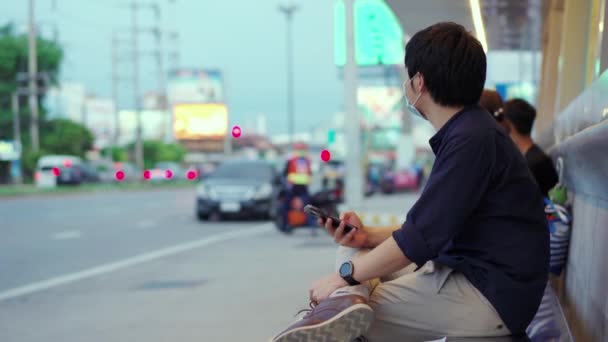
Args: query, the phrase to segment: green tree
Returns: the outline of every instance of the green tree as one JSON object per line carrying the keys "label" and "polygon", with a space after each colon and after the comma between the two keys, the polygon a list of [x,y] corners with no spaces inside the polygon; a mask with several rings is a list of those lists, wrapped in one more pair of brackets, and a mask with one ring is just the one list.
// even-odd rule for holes
{"label": "green tree", "polygon": [[[27,72],[28,60],[28,40],[26,35],[16,35],[13,24],[8,24],[0,27],[0,139],[13,139],[13,121],[11,109],[11,97],[13,92],[20,86],[24,86],[26,84],[18,84],[17,79],[18,72]],[[63,52],[60,46],[54,42],[41,38],[37,38],[37,54],[38,70],[45,73],[49,76],[51,83],[56,83],[58,74],[63,56]],[[30,120],[30,116],[27,99],[24,95],[19,98],[21,111],[20,119],[23,143],[28,145],[30,141],[25,139],[24,133],[29,130]],[[41,111],[40,121],[44,121],[45,116],[45,112]],[[40,96],[40,104],[44,96]]]}
{"label": "green tree", "polygon": [[66,154],[84,157],[86,152],[92,148],[94,138],[92,133],[84,126],[69,120],[63,119],[55,119],[43,123],[42,127],[41,145],[43,149],[53,154]]}
{"label": "green tree", "polygon": [[104,157],[109,157],[112,161],[119,162],[125,162],[129,161],[129,151],[124,147],[116,146],[112,146],[110,147],[105,148],[101,151],[101,155]]}
{"label": "green tree", "polygon": [[[144,164],[144,168],[148,169],[153,168],[156,163],[163,161],[168,161],[182,163],[187,152],[183,146],[179,144],[167,144],[158,140],[144,140],[143,144],[144,156],[145,157]],[[128,147],[129,151],[134,151],[134,144],[130,144]]]}
{"label": "green tree", "polygon": [[187,152],[183,146],[179,144],[163,144],[161,149],[159,153],[159,161],[165,161],[182,162]]}
{"label": "green tree", "polygon": [[[12,24],[0,25],[0,139],[12,140],[14,136],[13,127],[13,118],[11,104],[11,96],[16,89],[26,85],[17,83],[17,74],[27,72],[28,60],[28,40],[26,35],[16,33]],[[45,73],[49,76],[51,83],[56,83],[60,66],[63,56],[63,52],[60,46],[53,42],[42,38],[37,38],[37,56],[38,70]],[[46,152],[45,146],[41,144],[41,150],[35,153],[31,151],[30,145],[31,141],[29,133],[30,119],[31,117],[26,96],[21,96],[19,100],[20,106],[20,128],[24,150],[23,155],[23,165],[26,177],[31,175],[37,159]],[[45,135],[43,128],[46,116],[45,110],[40,110],[40,125],[41,142]],[[7,168],[9,163],[0,163],[0,168]],[[41,103],[43,96],[39,96],[39,103]],[[1,174],[7,170],[0,170]]]}

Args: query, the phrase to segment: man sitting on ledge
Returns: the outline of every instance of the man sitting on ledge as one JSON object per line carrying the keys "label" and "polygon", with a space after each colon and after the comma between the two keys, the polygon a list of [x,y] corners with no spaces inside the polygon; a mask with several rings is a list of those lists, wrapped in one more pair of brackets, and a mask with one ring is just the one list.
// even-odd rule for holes
{"label": "man sitting on ledge", "polygon": [[430,141],[436,160],[426,186],[401,227],[387,228],[365,227],[354,212],[343,213],[342,220],[359,228],[345,234],[343,222],[335,231],[329,222],[321,222],[339,245],[336,272],[314,282],[309,293],[312,309],[300,320],[275,337],[273,341],[350,341],[359,337],[373,341],[422,341],[440,337],[489,337],[522,334],[537,311],[548,277],[549,253],[549,235],[540,193],[521,153],[495,120],[478,105],[486,78],[486,57],[480,42],[461,26],[453,23],[439,23],[416,33],[407,44],[405,62],[408,79],[404,84],[405,100],[411,112],[429,121],[437,131]]}

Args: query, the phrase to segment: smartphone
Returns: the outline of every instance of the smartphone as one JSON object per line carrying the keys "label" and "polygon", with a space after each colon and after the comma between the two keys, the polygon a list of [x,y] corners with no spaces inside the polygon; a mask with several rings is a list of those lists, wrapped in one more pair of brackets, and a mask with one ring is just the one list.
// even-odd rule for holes
{"label": "smartphone", "polygon": [[[338,218],[330,216],[327,212],[320,208],[316,207],[312,205],[307,205],[304,207],[304,211],[309,214],[321,219],[325,222],[328,218],[332,220],[332,228],[338,228],[342,221]],[[348,233],[352,230],[357,228],[347,223],[346,222],[344,229],[344,233]]]}

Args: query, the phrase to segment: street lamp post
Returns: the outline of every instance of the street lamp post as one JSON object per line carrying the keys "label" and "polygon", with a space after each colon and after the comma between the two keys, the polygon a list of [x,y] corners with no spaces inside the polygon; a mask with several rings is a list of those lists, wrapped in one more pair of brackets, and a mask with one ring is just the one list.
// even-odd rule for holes
{"label": "street lamp post", "polygon": [[347,154],[345,166],[348,171],[345,184],[345,197],[347,206],[351,209],[355,209],[361,205],[363,197],[363,177],[362,166],[360,161],[361,155],[361,141],[360,118],[357,99],[357,83],[358,73],[355,54],[355,24],[354,17],[355,11],[354,6],[355,0],[345,0],[346,48],[346,62],[344,67],[345,107],[345,113],[348,119],[345,121],[345,125],[347,148]]}
{"label": "street lamp post", "polygon": [[294,97],[293,93],[294,89],[293,67],[293,46],[292,21],[294,13],[298,10],[297,4],[289,3],[288,5],[279,5],[279,10],[285,15],[287,24],[286,36],[287,60],[287,103],[288,125],[288,129],[289,141],[293,143],[294,139]]}
{"label": "street lamp post", "polygon": [[34,0],[29,0],[28,5],[28,74],[29,102],[31,114],[31,119],[30,128],[32,143],[32,147],[34,151],[38,151],[39,147],[39,117],[37,79],[37,52],[36,39],[37,31],[35,20],[35,4]]}

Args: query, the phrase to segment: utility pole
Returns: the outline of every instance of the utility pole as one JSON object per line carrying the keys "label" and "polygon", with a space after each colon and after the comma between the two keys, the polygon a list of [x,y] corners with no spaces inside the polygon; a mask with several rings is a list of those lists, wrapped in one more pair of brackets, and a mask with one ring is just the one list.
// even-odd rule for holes
{"label": "utility pole", "polygon": [[[177,7],[176,0],[169,0],[170,6],[168,18],[170,18],[170,27],[167,38],[168,52],[168,63],[170,70],[175,71],[179,69],[180,65],[179,42],[179,33],[177,29]],[[167,116],[168,128],[166,140],[170,142],[173,141],[173,114],[172,105],[169,100],[168,88],[165,88],[165,94],[167,95],[167,99],[166,103],[168,115]]]}
{"label": "utility pole", "polygon": [[119,42],[116,31],[115,33],[114,31],[111,42],[112,74],[112,97],[114,105],[115,125],[114,129],[115,133],[113,139],[113,144],[118,146],[120,139],[120,118],[118,102],[119,101],[118,96],[119,77],[118,74],[118,64],[120,60],[118,46]]}
{"label": "utility pole", "polygon": [[348,118],[345,120],[346,140],[347,145],[346,168],[348,174],[346,178],[346,203],[349,209],[355,209],[362,203],[363,193],[363,178],[361,158],[361,151],[360,118],[357,100],[357,68],[355,56],[355,41],[354,0],[345,0],[346,44],[346,62],[344,68],[345,106],[345,114]]}
{"label": "utility pole", "polygon": [[[151,6],[155,12],[156,22],[156,27],[152,30],[156,43],[156,49],[155,53],[156,57],[157,70],[159,79],[159,83],[160,93],[159,91],[160,109],[169,117],[166,79],[166,72],[164,62],[164,52],[163,39],[164,31],[162,26],[161,13],[161,8],[157,3]],[[170,134],[168,134],[168,118],[163,118],[161,121],[161,125],[162,135],[165,141],[168,142]]]}
{"label": "utility pole", "polygon": [[132,77],[134,97],[134,108],[136,119],[136,132],[135,155],[136,164],[139,169],[143,169],[144,165],[143,145],[142,136],[142,129],[141,106],[139,78],[139,62],[138,39],[139,30],[137,18],[137,14],[139,6],[137,1],[132,1],[131,5],[132,13],[132,53],[133,73]]}
{"label": "utility pole", "polygon": [[169,52],[169,61],[171,69],[175,71],[179,68],[180,64],[179,41],[179,33],[176,31],[172,31],[170,32],[169,33],[169,42],[172,47]]}
{"label": "utility pole", "polygon": [[38,109],[37,69],[36,31],[34,0],[29,0],[28,13],[29,20],[28,39],[28,75],[29,103],[31,114],[31,119],[30,128],[32,143],[32,147],[34,151],[39,151],[39,107]]}
{"label": "utility pole", "polygon": [[[19,96],[18,92],[14,92],[11,97],[11,101],[13,116],[13,135],[14,141],[18,148],[19,153],[22,154],[22,148],[20,120],[19,100]],[[19,165],[18,169],[19,169],[18,175],[15,183],[19,185],[23,184],[23,178],[21,174],[21,169]]]}
{"label": "utility pole", "polygon": [[11,101],[13,116],[13,132],[14,140],[20,147],[22,146],[21,133],[20,121],[19,98],[19,94],[16,92],[11,95]]}
{"label": "utility pole", "polygon": [[292,31],[293,17],[294,13],[298,10],[298,6],[292,3],[279,6],[279,10],[285,15],[287,24],[286,36],[287,60],[287,103],[288,125],[288,130],[289,142],[294,143],[294,138],[294,97],[293,90],[294,92],[293,61],[293,36]]}
{"label": "utility pole", "polygon": [[81,115],[82,125],[86,127],[88,127],[88,108],[87,104],[89,97],[86,93],[85,93],[81,106]]}
{"label": "utility pole", "polygon": [[[163,36],[165,33],[162,28],[161,15],[161,7],[156,1],[143,2],[145,1],[131,0],[130,7],[132,12],[131,25],[130,31],[132,36],[131,44],[133,69],[132,76],[133,90],[135,98],[135,111],[137,126],[136,132],[135,155],[136,163],[141,169],[144,165],[143,141],[142,113],[141,92],[139,82],[139,53],[140,55],[138,36],[141,32],[153,33],[156,43],[156,48],[153,54],[156,58],[161,99],[161,108],[168,114],[168,110],[166,80],[164,57]],[[143,30],[139,25],[138,20],[138,11],[142,9],[154,10],[157,23],[152,28]],[[171,118],[167,117],[167,120],[163,120],[162,127],[162,134],[167,141],[170,138],[167,133],[167,121]],[[118,77],[117,72],[115,68],[114,85],[114,89],[117,89]],[[172,39],[177,39],[177,33],[173,32],[168,36]],[[116,53],[112,55],[115,65],[119,57]],[[116,104],[118,96],[114,94]],[[168,0],[174,4],[176,0]],[[117,117],[117,126],[119,122]],[[113,43],[115,47],[117,43]]]}
{"label": "utility pole", "polygon": [[177,29],[177,9],[176,0],[169,0],[170,8],[168,17],[170,18],[170,28],[168,34],[169,57],[168,58],[170,69],[176,71],[179,67],[179,62],[180,58],[179,49],[179,33]]}
{"label": "utility pole", "polygon": [[121,131],[120,112],[120,108],[119,104],[120,100],[119,93],[119,86],[121,82],[125,80],[120,74],[120,65],[124,60],[125,57],[121,54],[121,47],[131,43],[130,39],[120,37],[119,31],[114,31],[111,40],[111,54],[112,82],[112,86],[111,90],[112,94],[112,99],[114,104],[115,128],[114,126],[115,133],[113,139],[113,143],[117,146],[120,142]]}

